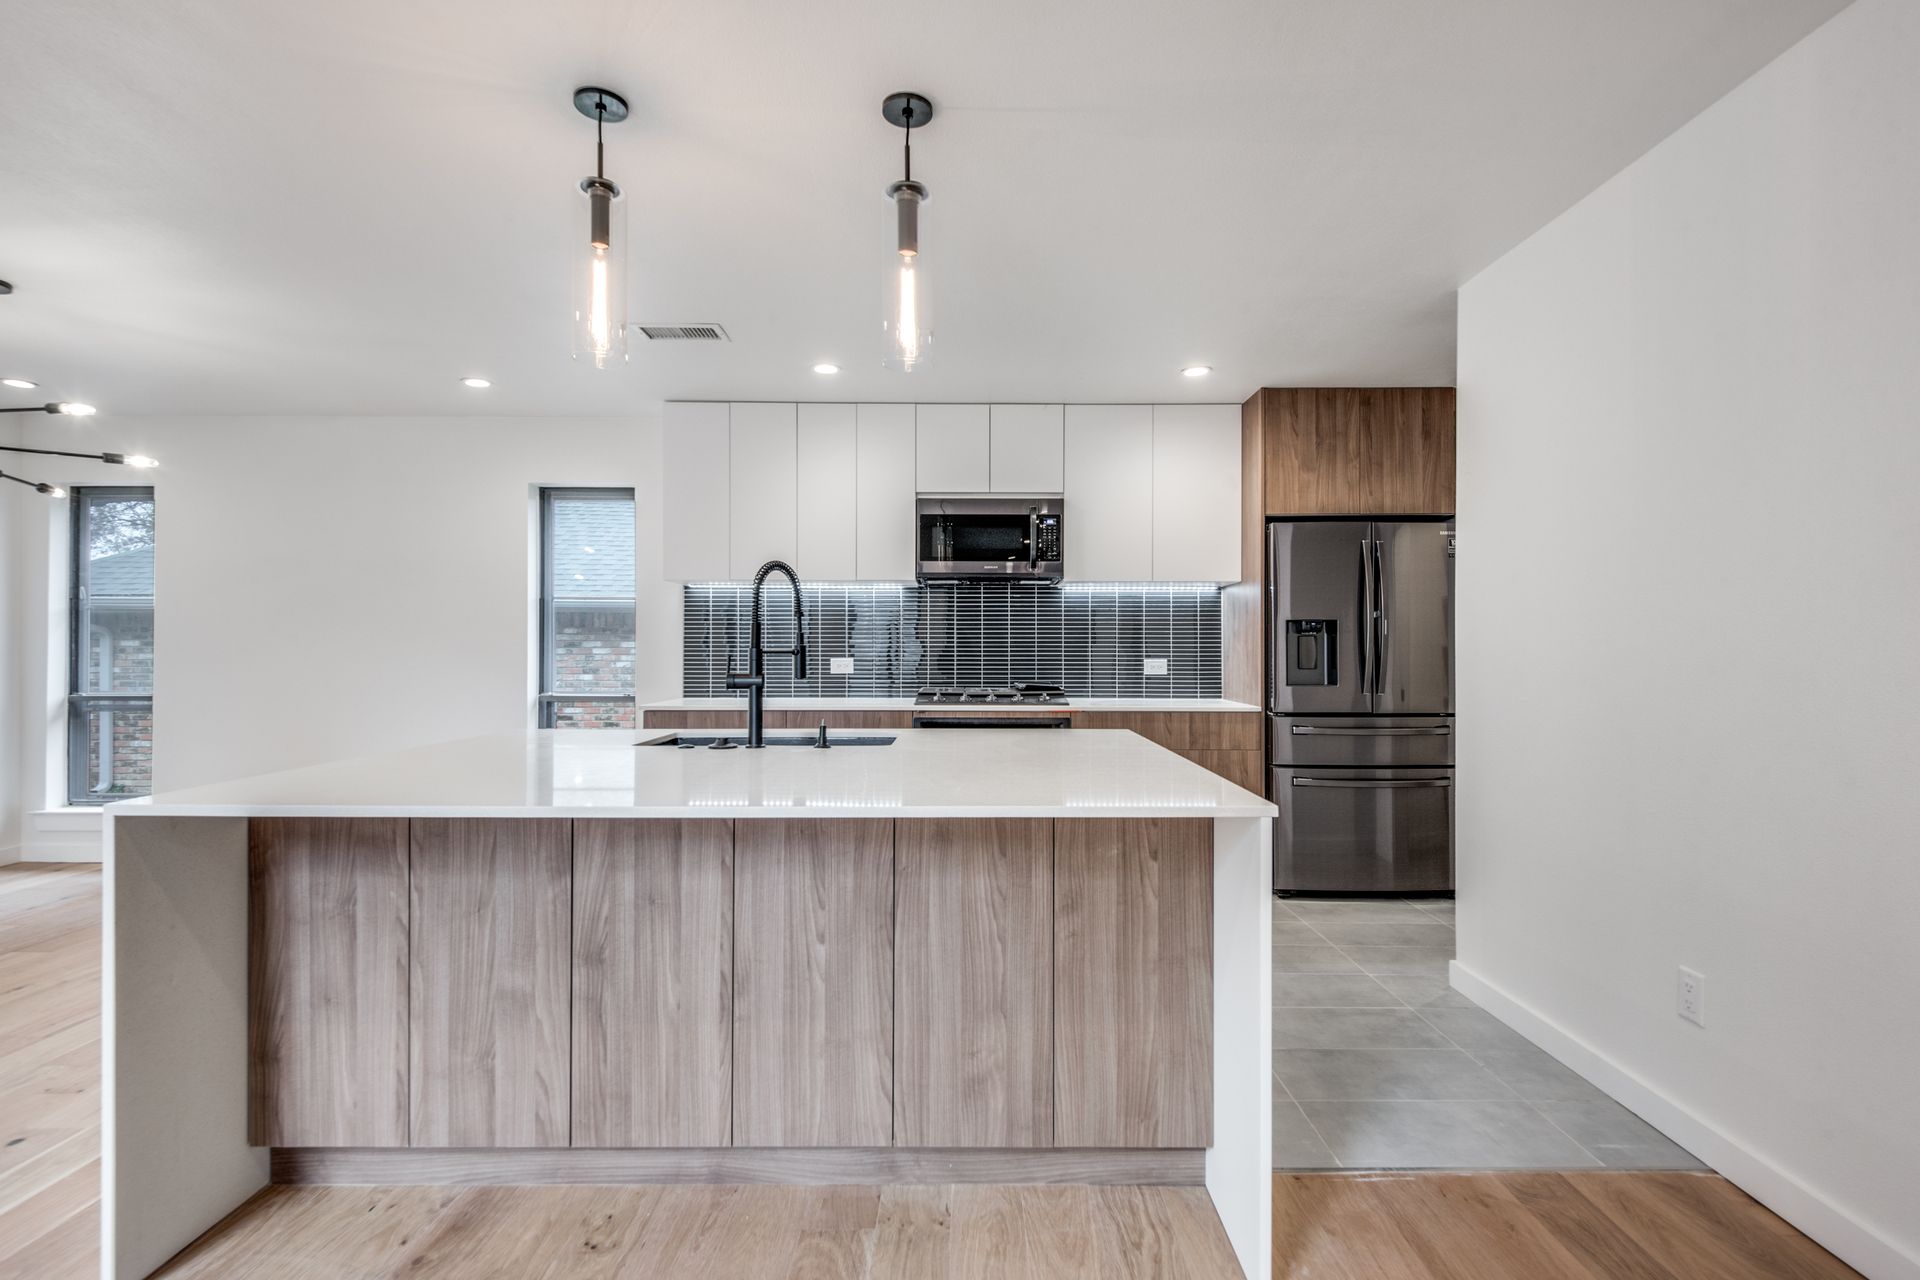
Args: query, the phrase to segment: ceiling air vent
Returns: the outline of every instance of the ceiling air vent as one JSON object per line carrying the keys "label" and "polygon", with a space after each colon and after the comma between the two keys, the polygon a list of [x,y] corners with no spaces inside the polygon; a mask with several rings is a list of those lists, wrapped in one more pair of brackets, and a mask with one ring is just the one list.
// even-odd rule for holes
{"label": "ceiling air vent", "polygon": [[640,324],[633,326],[649,340],[658,341],[730,341],[724,328],[717,324],[655,325]]}

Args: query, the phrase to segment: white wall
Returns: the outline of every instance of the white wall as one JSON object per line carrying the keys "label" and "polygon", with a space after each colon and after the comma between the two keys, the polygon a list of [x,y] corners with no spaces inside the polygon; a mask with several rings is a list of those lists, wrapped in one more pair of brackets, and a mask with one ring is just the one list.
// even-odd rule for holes
{"label": "white wall", "polygon": [[[13,549],[17,542],[16,521],[18,508],[41,497],[10,482],[0,480],[0,864],[16,861],[20,857],[21,821],[25,808],[22,797],[23,767],[21,755],[22,715],[20,698],[22,673],[20,576]],[[0,426],[0,443],[21,443],[19,428],[12,421]],[[0,453],[0,470],[13,471],[25,455]]]}
{"label": "white wall", "polygon": [[[532,490],[540,484],[636,488],[640,697],[674,696],[680,691],[680,591],[659,579],[658,409],[630,419],[179,419],[106,417],[78,427],[53,418],[30,430],[36,443],[152,454],[164,465],[144,475],[95,463],[43,468],[36,475],[66,483],[153,483],[157,498],[155,787],[167,789],[486,732],[513,731],[531,724],[534,664]],[[10,527],[19,532],[8,556],[29,605],[5,634],[20,639],[29,702],[64,680],[57,639],[36,623],[62,598],[57,508],[41,499]],[[45,728],[29,713],[24,765],[12,772],[28,807],[27,853],[80,856],[97,846],[93,814],[33,814],[60,790],[58,758],[47,760]]]}
{"label": "white wall", "polygon": [[[1861,0],[1466,286],[1460,295],[1459,452],[1460,936],[1456,981],[1873,1277],[1920,1276],[1920,219],[1920,4]],[[1705,1028],[1675,1016],[1676,966],[1707,975]]]}

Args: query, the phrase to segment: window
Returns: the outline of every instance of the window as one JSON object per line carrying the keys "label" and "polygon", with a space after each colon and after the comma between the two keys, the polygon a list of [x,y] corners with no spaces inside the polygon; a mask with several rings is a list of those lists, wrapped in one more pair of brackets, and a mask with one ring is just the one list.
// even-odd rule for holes
{"label": "window", "polygon": [[634,704],[634,668],[636,647],[634,542],[635,510],[633,491],[621,489],[549,489],[541,491],[541,600],[540,725],[547,728],[634,728],[638,724]]}
{"label": "window", "polygon": [[69,626],[68,799],[73,805],[100,804],[151,792],[154,649],[154,547],[155,505],[151,488],[77,488],[72,493],[73,528]]}

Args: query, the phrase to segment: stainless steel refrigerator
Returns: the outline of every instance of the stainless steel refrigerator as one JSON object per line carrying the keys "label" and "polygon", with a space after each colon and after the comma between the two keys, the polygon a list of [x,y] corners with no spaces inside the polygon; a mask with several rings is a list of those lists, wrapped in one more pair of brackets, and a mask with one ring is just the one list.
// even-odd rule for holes
{"label": "stainless steel refrigerator", "polygon": [[1268,717],[1271,796],[1279,807],[1274,860],[1275,892],[1424,892],[1452,890],[1453,772],[1453,522],[1449,520],[1272,520],[1268,526]]}

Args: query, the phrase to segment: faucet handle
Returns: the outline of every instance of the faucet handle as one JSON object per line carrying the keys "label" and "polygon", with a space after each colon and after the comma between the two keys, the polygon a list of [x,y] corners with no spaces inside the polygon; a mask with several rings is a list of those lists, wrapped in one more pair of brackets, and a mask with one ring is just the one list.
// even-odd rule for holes
{"label": "faucet handle", "polygon": [[750,673],[731,672],[726,675],[725,687],[729,689],[750,689],[764,686],[764,676]]}

